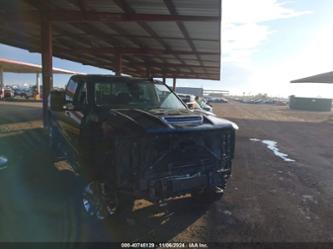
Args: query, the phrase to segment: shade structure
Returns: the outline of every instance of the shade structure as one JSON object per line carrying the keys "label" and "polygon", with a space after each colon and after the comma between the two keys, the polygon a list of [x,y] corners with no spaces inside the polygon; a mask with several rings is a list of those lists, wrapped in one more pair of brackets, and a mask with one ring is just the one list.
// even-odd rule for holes
{"label": "shade structure", "polygon": [[[2,72],[21,73],[41,73],[42,69],[41,65],[33,64],[20,61],[11,60],[3,58],[0,58],[0,67],[2,71]],[[53,73],[56,74],[83,74],[81,73],[67,70],[58,68],[53,68]]]}
{"label": "shade structure", "polygon": [[55,1],[43,0],[12,0],[2,2],[0,13],[0,42],[29,50],[33,52],[41,52],[41,20],[50,22],[52,26],[53,56],[116,71],[118,67],[117,62],[121,56],[121,72],[127,74],[139,77],[144,77],[148,74],[152,77],[183,78],[190,78],[218,80],[220,76],[220,44],[221,0],[59,0]]}
{"label": "shade structure", "polygon": [[291,83],[326,83],[333,84],[333,71],[331,72],[329,72],[315,75],[299,79],[291,81]]}

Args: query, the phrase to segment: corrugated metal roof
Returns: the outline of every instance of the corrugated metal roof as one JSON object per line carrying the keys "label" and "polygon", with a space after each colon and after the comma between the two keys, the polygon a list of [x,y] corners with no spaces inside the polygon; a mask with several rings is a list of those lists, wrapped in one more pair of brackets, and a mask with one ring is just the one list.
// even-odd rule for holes
{"label": "corrugated metal roof", "polygon": [[331,72],[329,72],[315,75],[304,78],[299,79],[291,81],[291,83],[328,83],[333,84],[333,71]]}
{"label": "corrugated metal roof", "polygon": [[54,1],[12,0],[3,2],[0,12],[0,42],[40,53],[40,16],[47,15],[53,25],[53,48],[54,56],[108,69],[114,70],[116,66],[116,53],[122,53],[123,63],[122,72],[143,78],[149,70],[152,77],[162,77],[220,79],[220,40],[221,0],[81,0],[60,0]]}

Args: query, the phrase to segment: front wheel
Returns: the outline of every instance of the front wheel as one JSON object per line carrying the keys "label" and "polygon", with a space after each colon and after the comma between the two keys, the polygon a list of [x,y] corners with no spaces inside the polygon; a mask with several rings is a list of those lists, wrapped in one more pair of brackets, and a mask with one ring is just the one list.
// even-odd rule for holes
{"label": "front wheel", "polygon": [[109,185],[103,182],[99,181],[92,181],[84,187],[82,194],[82,198],[81,202],[83,209],[84,213],[91,217],[95,218],[99,220],[103,220],[111,216],[115,217],[121,214],[127,215],[126,211],[132,211],[132,207],[135,199],[129,198],[125,198],[119,195],[116,190]]}

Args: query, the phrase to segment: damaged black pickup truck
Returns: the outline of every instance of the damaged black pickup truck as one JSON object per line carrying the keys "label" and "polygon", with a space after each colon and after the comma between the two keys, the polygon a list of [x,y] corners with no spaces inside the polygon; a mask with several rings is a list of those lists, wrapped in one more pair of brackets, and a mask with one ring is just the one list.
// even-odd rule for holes
{"label": "damaged black pickup truck", "polygon": [[223,192],[227,178],[231,173],[231,163],[234,155],[235,137],[235,131],[238,127],[234,123],[200,111],[191,111],[167,85],[157,81],[127,77],[122,77],[102,75],[74,75],[70,79],[64,91],[55,90],[51,92],[49,100],[49,133],[51,145],[58,155],[68,161],[76,173],[83,176],[88,183],[82,192],[82,206],[87,213],[101,219],[133,204],[135,199],[141,198],[156,202],[180,195],[189,194],[196,198],[219,197]]}

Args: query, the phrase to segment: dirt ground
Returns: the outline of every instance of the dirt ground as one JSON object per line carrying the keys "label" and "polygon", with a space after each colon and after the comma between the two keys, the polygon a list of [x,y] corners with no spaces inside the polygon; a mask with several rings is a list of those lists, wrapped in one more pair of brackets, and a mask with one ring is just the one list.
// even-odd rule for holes
{"label": "dirt ground", "polygon": [[[216,104],[214,108],[217,115],[235,121],[240,128],[237,135],[236,156],[233,165],[233,172],[225,193],[223,199],[212,204],[197,203],[186,197],[169,201],[166,206],[159,207],[143,200],[138,200],[131,216],[126,222],[115,220],[100,222],[84,218],[77,210],[73,196],[80,180],[69,172],[59,172],[53,167],[52,154],[47,145],[47,136],[41,125],[41,111],[40,104],[32,103],[0,103],[0,154],[8,158],[8,167],[0,170],[0,241],[174,241],[227,242],[333,242],[333,142],[332,138],[333,124],[333,113],[321,113],[292,111],[283,106],[237,104]],[[281,153],[285,153],[296,162],[287,162],[278,157],[260,141],[265,140],[275,140]],[[250,141],[255,138],[260,140]]]}

